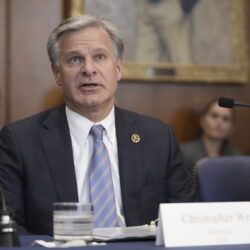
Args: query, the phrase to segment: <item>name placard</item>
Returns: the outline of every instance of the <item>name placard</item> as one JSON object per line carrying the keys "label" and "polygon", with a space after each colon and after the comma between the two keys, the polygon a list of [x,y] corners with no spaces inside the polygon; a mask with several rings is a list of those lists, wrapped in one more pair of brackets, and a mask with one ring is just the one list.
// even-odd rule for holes
{"label": "name placard", "polygon": [[250,244],[250,202],[223,202],[209,203],[203,202],[201,203],[176,203],[160,204],[159,213],[159,221],[156,238],[156,245],[165,245],[165,247],[201,246],[218,245],[245,244]]}

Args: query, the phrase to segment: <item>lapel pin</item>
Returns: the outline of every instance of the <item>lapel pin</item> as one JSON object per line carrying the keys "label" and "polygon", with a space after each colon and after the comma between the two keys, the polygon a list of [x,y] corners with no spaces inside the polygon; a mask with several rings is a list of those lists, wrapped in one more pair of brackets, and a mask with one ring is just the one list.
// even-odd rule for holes
{"label": "lapel pin", "polygon": [[137,134],[132,134],[131,137],[132,142],[137,143],[141,141],[139,140],[141,140],[139,135]]}

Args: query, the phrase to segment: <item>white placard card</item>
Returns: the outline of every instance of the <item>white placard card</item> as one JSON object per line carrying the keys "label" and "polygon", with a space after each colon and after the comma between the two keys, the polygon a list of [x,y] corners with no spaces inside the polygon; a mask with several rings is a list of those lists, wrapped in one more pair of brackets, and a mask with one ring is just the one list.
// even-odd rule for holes
{"label": "white placard card", "polygon": [[156,245],[165,245],[165,247],[201,246],[217,245],[250,244],[250,202],[225,202],[207,203],[203,202],[201,203],[176,203],[160,204],[159,215],[159,221],[156,239]]}

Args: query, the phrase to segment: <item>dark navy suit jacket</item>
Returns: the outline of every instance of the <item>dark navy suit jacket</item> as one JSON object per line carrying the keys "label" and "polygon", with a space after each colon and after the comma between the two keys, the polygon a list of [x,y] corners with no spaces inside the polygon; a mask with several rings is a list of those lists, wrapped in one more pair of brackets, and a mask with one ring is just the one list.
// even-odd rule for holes
{"label": "dark navy suit jacket", "polygon": [[[2,130],[0,136],[0,181],[5,191],[8,204],[14,211],[15,218],[20,227],[20,233],[27,231],[33,234],[52,234],[52,202],[74,202],[78,201],[77,189],[71,141],[64,105],[25,119],[6,126]],[[187,202],[193,199],[191,180],[184,165],[173,131],[168,125],[158,120],[115,107],[115,113],[118,148],[119,168],[124,215],[127,226],[146,224],[158,217],[158,204],[166,202]],[[130,139],[133,134],[140,135],[140,140],[137,144]]]}

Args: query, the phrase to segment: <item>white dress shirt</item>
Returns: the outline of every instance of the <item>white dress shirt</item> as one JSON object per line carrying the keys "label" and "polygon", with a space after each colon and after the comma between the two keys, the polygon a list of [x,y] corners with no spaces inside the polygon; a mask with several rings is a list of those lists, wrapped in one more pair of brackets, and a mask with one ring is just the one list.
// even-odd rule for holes
{"label": "white dress shirt", "polygon": [[113,183],[114,187],[116,207],[118,218],[118,226],[125,226],[125,222],[122,203],[120,181],[118,163],[118,154],[116,132],[115,126],[115,122],[114,107],[106,118],[100,122],[94,123],[77,113],[71,110],[66,106],[66,115],[69,126],[70,133],[73,150],[73,155],[75,170],[79,202],[84,203],[90,202],[89,180],[88,171],[91,158],[93,150],[93,137],[89,133],[91,126],[101,124],[105,129],[103,135],[103,140],[109,154],[111,165],[111,170]]}

